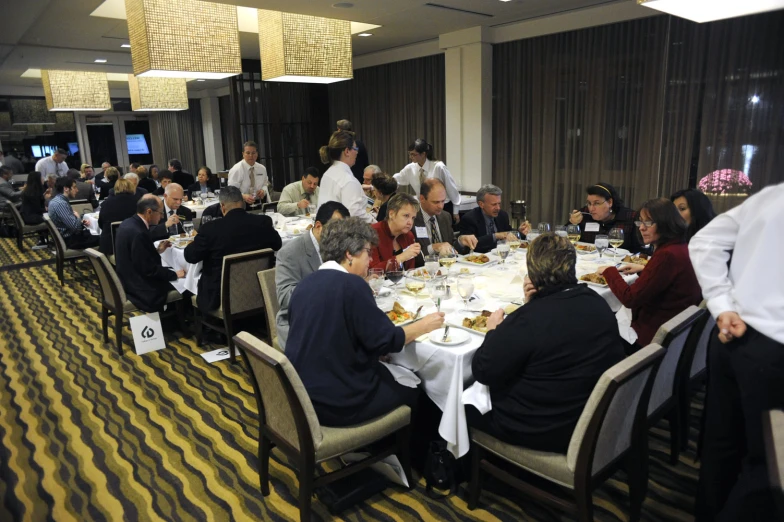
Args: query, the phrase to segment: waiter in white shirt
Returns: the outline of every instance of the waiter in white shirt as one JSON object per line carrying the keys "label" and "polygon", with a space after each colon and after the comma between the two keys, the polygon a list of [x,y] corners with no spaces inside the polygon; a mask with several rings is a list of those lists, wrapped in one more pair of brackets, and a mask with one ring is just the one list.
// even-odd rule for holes
{"label": "waiter in white shirt", "polygon": [[323,164],[331,165],[324,174],[320,183],[319,206],[331,201],[336,201],[343,204],[349,211],[352,217],[358,217],[368,223],[376,223],[375,219],[368,211],[368,201],[360,183],[354,176],[351,169],[355,162],[358,151],[353,132],[338,130],[331,135],[329,144],[320,148],[319,153]]}
{"label": "waiter in white shirt", "polygon": [[257,199],[262,202],[269,202],[268,186],[269,182],[266,169],[262,164],[256,162],[258,155],[258,147],[256,143],[251,140],[243,144],[243,160],[237,163],[230,169],[228,177],[228,185],[238,187],[243,194],[243,198],[247,204],[251,205],[257,202]]}
{"label": "waiter in white shirt", "polygon": [[452,215],[455,223],[459,222],[459,216],[455,206],[461,204],[461,196],[455,181],[443,162],[435,159],[432,146],[423,139],[417,139],[409,145],[409,158],[413,161],[394,176],[399,185],[410,185],[418,197],[420,193],[420,187],[425,180],[431,178],[439,179],[445,185],[447,198],[445,202],[444,209]]}
{"label": "waiter in white shirt", "polygon": [[690,256],[710,312],[717,320],[718,336],[709,347],[709,378],[699,486],[696,505],[696,521],[735,520],[753,521],[773,520],[775,509],[767,472],[762,420],[767,410],[784,408],[784,271],[779,264],[784,257],[784,243],[780,228],[784,218],[784,183],[766,188],[737,207],[715,218],[692,238],[689,245]]}
{"label": "waiter in white shirt", "polygon": [[58,148],[51,156],[43,158],[36,163],[35,170],[41,173],[42,181],[46,180],[48,174],[53,174],[59,177],[63,177],[67,175],[68,167],[64,160],[65,160],[68,154],[64,149]]}

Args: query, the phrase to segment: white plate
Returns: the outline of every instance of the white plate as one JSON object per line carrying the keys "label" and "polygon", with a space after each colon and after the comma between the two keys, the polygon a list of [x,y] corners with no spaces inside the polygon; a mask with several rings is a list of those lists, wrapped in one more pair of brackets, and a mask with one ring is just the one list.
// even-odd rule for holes
{"label": "white plate", "polygon": [[448,333],[447,341],[442,341],[444,333],[444,328],[437,329],[429,334],[430,341],[436,344],[450,346],[461,344],[469,340],[470,336],[467,331],[450,327],[450,331]]}
{"label": "white plate", "polygon": [[578,283],[580,283],[600,288],[608,288],[608,285],[606,284],[594,283],[596,282],[580,280],[578,278]]}
{"label": "white plate", "polygon": [[489,262],[482,264],[475,263],[470,261],[466,261],[465,258],[467,256],[458,256],[457,263],[477,267],[484,267],[491,266],[499,262],[500,260],[498,257],[492,254],[488,253],[489,254],[485,254],[490,260]]}

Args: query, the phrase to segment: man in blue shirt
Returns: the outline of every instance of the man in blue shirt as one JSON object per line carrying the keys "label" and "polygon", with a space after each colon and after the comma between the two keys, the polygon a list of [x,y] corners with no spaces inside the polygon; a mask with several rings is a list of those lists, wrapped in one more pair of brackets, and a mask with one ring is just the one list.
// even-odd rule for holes
{"label": "man in blue shirt", "polygon": [[85,223],[71,207],[70,199],[75,196],[77,191],[75,181],[68,177],[59,177],[55,184],[56,196],[49,201],[48,212],[50,218],[59,231],[69,249],[82,249],[99,246],[99,236],[93,236],[85,227]]}

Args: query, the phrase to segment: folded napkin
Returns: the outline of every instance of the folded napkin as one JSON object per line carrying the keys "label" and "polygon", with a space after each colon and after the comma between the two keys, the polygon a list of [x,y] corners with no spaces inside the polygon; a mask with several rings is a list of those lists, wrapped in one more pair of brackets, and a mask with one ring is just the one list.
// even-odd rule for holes
{"label": "folded napkin", "polygon": [[462,394],[462,405],[472,405],[478,409],[483,415],[492,409],[489,387],[478,382],[474,382],[472,386],[464,390]]}
{"label": "folded napkin", "polygon": [[404,367],[389,363],[381,362],[381,364],[387,368],[398,383],[407,387],[416,388],[421,381],[412,371]]}
{"label": "folded napkin", "polygon": [[637,339],[637,335],[631,326],[632,317],[632,313],[630,309],[624,306],[622,306],[616,313],[616,319],[618,324],[619,332],[622,338],[631,344],[633,344]]}

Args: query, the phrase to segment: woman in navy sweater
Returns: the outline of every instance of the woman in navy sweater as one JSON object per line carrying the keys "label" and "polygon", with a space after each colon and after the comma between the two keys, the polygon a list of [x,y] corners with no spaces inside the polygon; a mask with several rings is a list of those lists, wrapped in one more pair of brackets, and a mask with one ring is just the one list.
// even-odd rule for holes
{"label": "woman in navy sweater", "polygon": [[377,233],[359,218],[353,217],[341,220],[331,220],[323,229],[320,244],[320,253],[324,263],[319,270],[305,277],[297,286],[292,296],[289,308],[290,330],[285,353],[296,369],[310,397],[321,424],[327,426],[345,426],[357,424],[383,415],[404,404],[414,406],[419,390],[397,384],[387,369],[380,364],[379,357],[400,351],[405,344],[440,327],[444,323],[443,313],[434,313],[404,327],[396,327],[376,305],[371,289],[363,278],[367,276],[371,247],[378,243]]}

